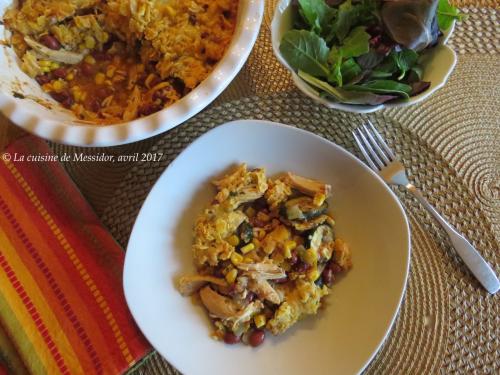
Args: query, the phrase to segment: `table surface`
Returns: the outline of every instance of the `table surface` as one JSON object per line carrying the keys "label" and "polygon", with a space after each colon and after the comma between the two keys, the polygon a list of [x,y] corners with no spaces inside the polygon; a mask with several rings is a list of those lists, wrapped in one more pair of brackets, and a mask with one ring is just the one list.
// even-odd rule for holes
{"label": "table surface", "polygon": [[[499,4],[497,0],[454,0],[469,16],[455,31],[451,44],[458,53],[458,64],[446,87],[423,103],[412,108],[384,110],[383,116],[394,119],[405,126],[407,131],[443,158],[458,179],[466,184],[471,196],[478,201],[498,245],[500,238],[500,118],[496,109],[500,109],[500,45],[497,16]],[[269,46],[269,24],[272,14],[272,5],[277,1],[269,1],[262,30],[255,49],[241,73],[211,107],[239,98],[258,95],[265,97],[274,93],[294,90],[289,78],[274,82],[268,71],[278,72],[281,66],[273,59]],[[70,163],[63,165],[99,216],[105,213],[120,183],[133,169],[134,163],[114,164],[99,163],[93,164]],[[25,133],[0,114],[0,152],[9,143]],[[105,152],[129,154],[133,152],[148,151],[161,136],[126,146],[106,148]],[[55,152],[74,151],[70,146],[51,145]],[[410,291],[406,298],[409,306],[415,292]],[[414,232],[419,230],[417,223],[412,221]],[[100,149],[87,149],[88,153],[97,153]],[[418,263],[411,266],[418,270]],[[499,348],[492,348],[495,354]],[[466,83],[462,77],[467,77]]]}

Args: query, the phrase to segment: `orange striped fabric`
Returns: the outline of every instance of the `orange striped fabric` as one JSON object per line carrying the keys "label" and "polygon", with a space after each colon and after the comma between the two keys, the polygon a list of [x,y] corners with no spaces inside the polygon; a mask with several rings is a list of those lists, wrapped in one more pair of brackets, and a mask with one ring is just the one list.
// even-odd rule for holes
{"label": "orange striped fabric", "polygon": [[106,230],[58,162],[37,162],[29,155],[52,155],[44,141],[26,135],[7,148],[0,162],[0,375],[12,373],[53,374],[122,374],[152,349],[135,326],[125,302],[122,287],[123,251]]}

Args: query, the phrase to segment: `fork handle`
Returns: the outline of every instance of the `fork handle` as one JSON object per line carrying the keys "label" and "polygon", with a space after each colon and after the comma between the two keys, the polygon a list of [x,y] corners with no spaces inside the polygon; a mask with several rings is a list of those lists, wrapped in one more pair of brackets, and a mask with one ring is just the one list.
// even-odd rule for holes
{"label": "fork handle", "polygon": [[409,192],[413,194],[422,205],[430,212],[446,231],[455,249],[466,265],[477,279],[489,293],[494,294],[500,289],[500,283],[498,278],[493,270],[490,266],[474,247],[460,234],[431,206],[418,189],[413,184],[409,184],[405,186]]}

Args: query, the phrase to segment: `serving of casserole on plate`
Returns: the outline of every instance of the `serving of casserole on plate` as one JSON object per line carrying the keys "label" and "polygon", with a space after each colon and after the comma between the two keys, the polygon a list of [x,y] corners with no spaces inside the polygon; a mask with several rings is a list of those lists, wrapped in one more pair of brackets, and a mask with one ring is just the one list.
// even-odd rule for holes
{"label": "serving of casserole on plate", "polygon": [[179,291],[186,296],[199,296],[215,327],[212,337],[232,345],[241,341],[255,347],[263,343],[267,332],[277,335],[282,334],[308,315],[316,315],[326,303],[324,299],[331,291],[335,278],[352,267],[351,254],[347,244],[334,233],[335,222],[328,210],[331,186],[320,181],[303,177],[290,172],[271,178],[266,177],[264,168],[249,170],[243,163],[222,178],[214,181],[217,192],[212,203],[196,218],[194,242],[192,249],[197,274],[182,276],[179,281]]}

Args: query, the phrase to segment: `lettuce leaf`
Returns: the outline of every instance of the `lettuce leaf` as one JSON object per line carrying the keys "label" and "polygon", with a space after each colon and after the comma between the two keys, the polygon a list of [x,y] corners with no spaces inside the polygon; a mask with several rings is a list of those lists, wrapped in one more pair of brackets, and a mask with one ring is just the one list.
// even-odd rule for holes
{"label": "lettuce leaf", "polygon": [[457,8],[449,4],[448,0],[439,0],[437,11],[437,20],[439,28],[442,32],[448,30],[451,26],[454,20],[461,21],[464,19],[465,15],[459,12]]}
{"label": "lettuce leaf", "polygon": [[284,35],[280,45],[280,51],[283,56],[290,66],[296,70],[301,70],[315,76],[322,77],[328,77],[329,71],[327,61],[329,50],[324,40],[313,32],[305,30],[290,30]]}

